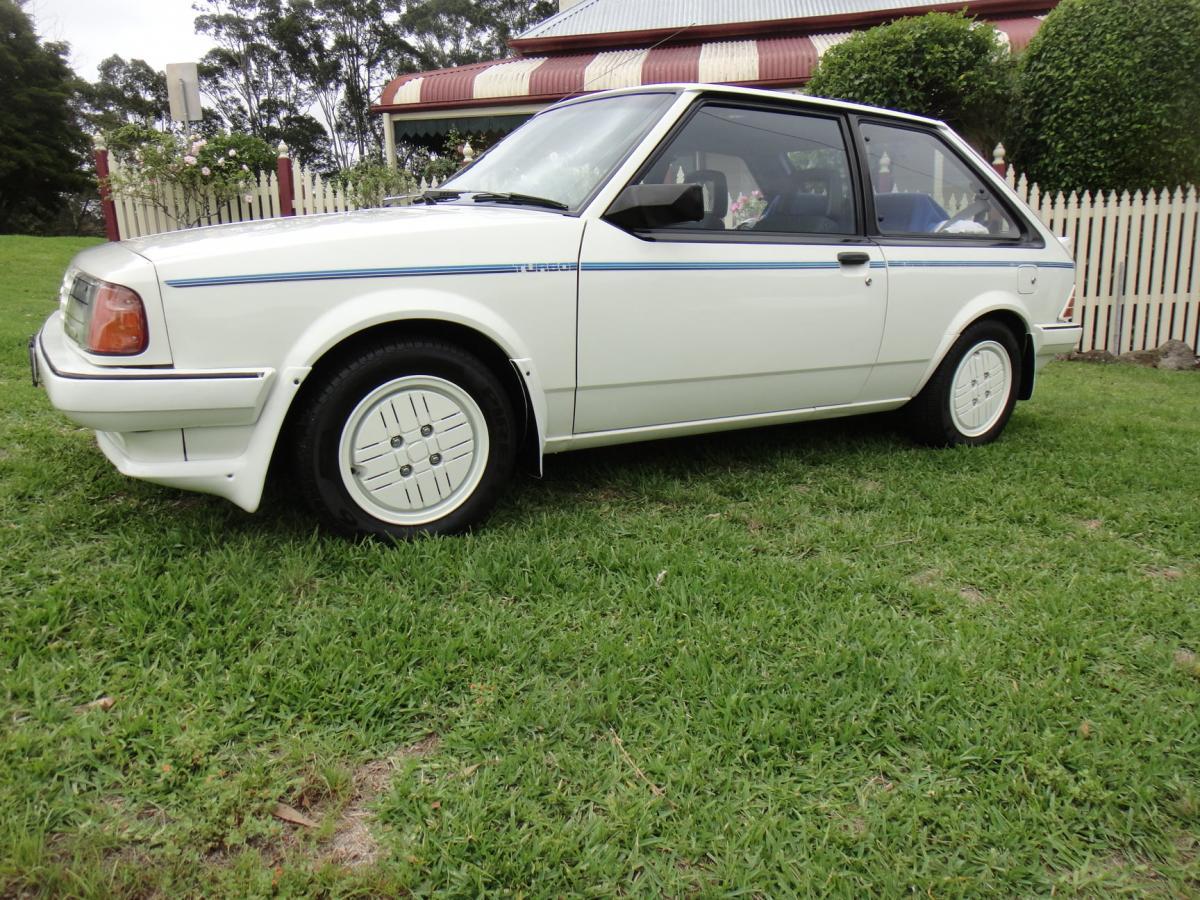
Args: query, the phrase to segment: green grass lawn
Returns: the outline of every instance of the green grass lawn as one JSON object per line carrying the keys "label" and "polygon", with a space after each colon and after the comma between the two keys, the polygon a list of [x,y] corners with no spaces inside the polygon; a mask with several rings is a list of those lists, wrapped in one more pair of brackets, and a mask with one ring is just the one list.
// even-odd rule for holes
{"label": "green grass lawn", "polygon": [[[551,457],[545,480],[519,479],[479,534],[391,547],[320,533],[280,484],[254,517],[220,500],[126,480],[28,381],[24,341],[51,309],[63,267],[84,240],[0,239],[0,893],[105,896],[488,894],[546,895],[1083,895],[1200,893],[1200,385],[1200,375],[1059,363],[1051,366],[998,445],[941,452],[913,447],[883,418],[778,428]],[[274,815],[282,801],[313,824],[293,825]]]}

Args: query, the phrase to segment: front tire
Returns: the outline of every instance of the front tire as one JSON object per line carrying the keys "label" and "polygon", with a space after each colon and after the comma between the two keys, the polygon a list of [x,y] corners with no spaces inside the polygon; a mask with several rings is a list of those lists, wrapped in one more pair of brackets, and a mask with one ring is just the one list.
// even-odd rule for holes
{"label": "front tire", "polygon": [[927,384],[905,409],[910,430],[916,439],[931,446],[982,445],[996,440],[1003,431],[1014,409],[1021,377],[1022,361],[1016,338],[1009,329],[999,322],[986,320],[969,326],[954,344]]}
{"label": "front tire", "polygon": [[293,460],[302,494],[309,505],[338,530],[396,539],[461,532],[484,520],[513,470],[517,443],[515,416],[505,390],[494,374],[474,356],[451,344],[428,339],[385,342],[344,363],[319,387],[299,417]]}

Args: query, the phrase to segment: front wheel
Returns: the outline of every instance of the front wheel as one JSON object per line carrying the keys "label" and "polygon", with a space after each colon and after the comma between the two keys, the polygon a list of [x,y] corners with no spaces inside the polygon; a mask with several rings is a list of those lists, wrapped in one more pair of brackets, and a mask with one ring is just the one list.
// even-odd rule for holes
{"label": "front wheel", "polygon": [[396,538],[461,532],[484,519],[512,471],[516,449],[516,423],[506,392],[493,373],[474,356],[449,343],[414,340],[381,344],[345,364],[328,378],[312,397],[298,423],[301,432],[292,453],[301,489],[307,502],[339,530]]}
{"label": "front wheel", "polygon": [[1014,409],[1021,376],[1021,358],[1016,339],[1008,328],[996,321],[981,321],[967,328],[953,346],[926,385],[905,409],[910,429],[918,440],[934,446],[981,445],[995,441],[1003,431]]}

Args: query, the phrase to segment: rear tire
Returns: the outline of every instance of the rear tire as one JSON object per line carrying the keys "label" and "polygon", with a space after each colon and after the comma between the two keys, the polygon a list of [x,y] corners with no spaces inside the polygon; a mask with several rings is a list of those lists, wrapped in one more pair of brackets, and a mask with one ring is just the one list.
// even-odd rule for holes
{"label": "rear tire", "polygon": [[1016,338],[1008,328],[996,321],[984,320],[969,326],[957,340],[923,389],[905,408],[907,424],[915,439],[932,446],[983,445],[996,440],[1003,431],[1014,409],[1021,380],[1022,358]]}
{"label": "rear tire", "polygon": [[324,520],[339,530],[395,539],[462,532],[484,520],[513,470],[517,441],[515,417],[504,388],[494,374],[474,356],[450,343],[416,339],[381,343],[341,365],[315,391],[298,417],[292,460],[303,497]]}

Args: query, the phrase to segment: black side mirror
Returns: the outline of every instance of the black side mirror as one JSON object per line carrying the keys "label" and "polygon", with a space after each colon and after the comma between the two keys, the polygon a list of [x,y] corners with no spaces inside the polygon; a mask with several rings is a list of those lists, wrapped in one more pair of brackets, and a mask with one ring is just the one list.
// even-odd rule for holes
{"label": "black side mirror", "polygon": [[604,216],[606,220],[619,227],[628,230],[659,228],[689,222],[702,221],[705,215],[703,186],[695,183],[669,184],[637,184],[626,187],[613,202]]}

